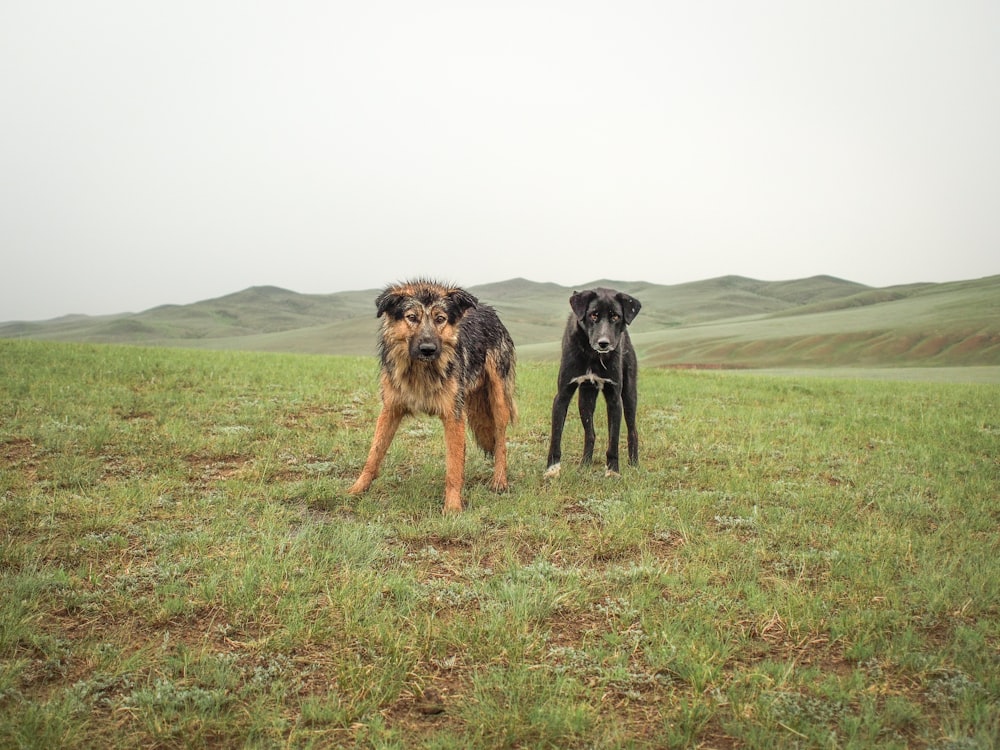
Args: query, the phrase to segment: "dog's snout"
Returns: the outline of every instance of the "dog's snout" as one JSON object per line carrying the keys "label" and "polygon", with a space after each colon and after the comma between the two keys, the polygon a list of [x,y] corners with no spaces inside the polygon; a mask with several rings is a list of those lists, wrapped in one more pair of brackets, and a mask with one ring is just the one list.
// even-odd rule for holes
{"label": "dog's snout", "polygon": [[419,342],[418,349],[421,355],[425,357],[432,357],[438,353],[438,347],[436,343],[432,341]]}
{"label": "dog's snout", "polygon": [[610,339],[606,337],[602,337],[597,340],[597,348],[602,351],[606,351],[610,349],[612,343]]}

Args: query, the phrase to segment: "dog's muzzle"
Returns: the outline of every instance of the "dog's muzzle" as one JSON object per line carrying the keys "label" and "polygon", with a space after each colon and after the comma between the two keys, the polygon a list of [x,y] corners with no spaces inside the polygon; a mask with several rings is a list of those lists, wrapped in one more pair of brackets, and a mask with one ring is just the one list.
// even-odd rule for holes
{"label": "dog's muzzle", "polygon": [[432,360],[438,358],[440,351],[440,347],[436,342],[430,341],[420,341],[414,346],[413,356],[418,359],[425,360]]}

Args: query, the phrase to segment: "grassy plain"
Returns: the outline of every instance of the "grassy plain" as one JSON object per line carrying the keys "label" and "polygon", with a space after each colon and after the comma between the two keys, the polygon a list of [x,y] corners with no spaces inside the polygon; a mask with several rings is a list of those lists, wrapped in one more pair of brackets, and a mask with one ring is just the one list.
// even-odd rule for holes
{"label": "grassy plain", "polygon": [[378,408],[374,358],[344,358],[2,341],[0,345],[0,747],[427,747],[988,748],[1000,742],[1000,393],[995,385],[759,376],[646,369],[640,375],[641,466],[609,481],[600,466],[575,467],[580,429],[567,428],[562,477],[542,480],[555,365],[524,362],[519,371],[520,420],[511,437],[513,491],[499,496],[486,490],[490,464],[470,449],[465,514],[442,517],[443,445],[439,424],[427,418],[405,422],[377,483],[362,499],[344,496],[364,460]]}

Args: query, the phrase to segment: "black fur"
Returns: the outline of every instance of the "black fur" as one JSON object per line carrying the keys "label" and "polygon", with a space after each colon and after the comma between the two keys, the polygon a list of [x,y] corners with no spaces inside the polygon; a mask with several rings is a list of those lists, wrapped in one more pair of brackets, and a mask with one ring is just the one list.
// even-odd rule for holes
{"label": "black fur", "polygon": [[627,328],[641,309],[641,302],[627,294],[603,287],[574,293],[570,299],[571,313],[563,336],[561,364],[557,381],[557,392],[552,405],[552,424],[546,476],[557,476],[560,467],[562,434],[569,405],[575,392],[579,389],[578,405],[585,436],[582,464],[590,464],[596,439],[593,418],[599,393],[603,392],[607,407],[609,441],[606,457],[607,474],[619,473],[619,436],[623,412],[626,424],[629,464],[638,464],[638,433],[636,423],[637,395],[637,359]]}

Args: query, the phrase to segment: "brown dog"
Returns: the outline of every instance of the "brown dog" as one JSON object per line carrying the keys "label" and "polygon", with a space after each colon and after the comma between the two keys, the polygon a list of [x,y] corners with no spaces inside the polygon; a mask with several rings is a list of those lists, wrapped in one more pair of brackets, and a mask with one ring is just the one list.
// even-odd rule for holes
{"label": "brown dog", "polygon": [[444,426],[446,453],[444,512],[462,511],[466,418],[478,445],[495,459],[491,487],[497,491],[507,490],[506,430],[517,415],[514,401],[515,353],[512,339],[493,309],[461,288],[420,279],[387,287],[376,299],[377,317],[383,317],[379,346],[382,406],[368,458],[358,479],[347,492],[357,495],[367,490],[378,474],[383,459],[403,418],[419,412],[440,417]]}

